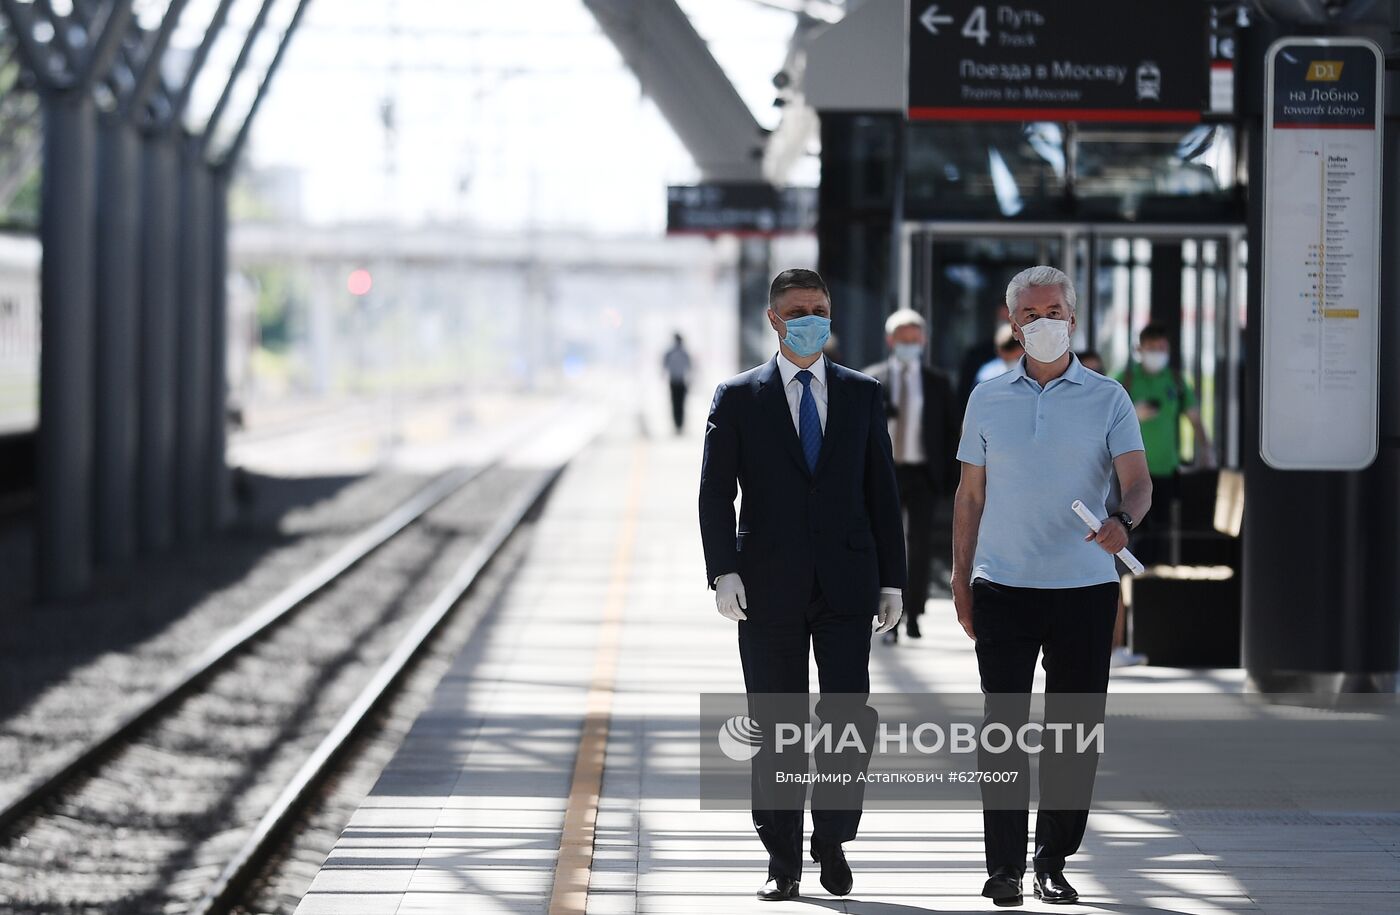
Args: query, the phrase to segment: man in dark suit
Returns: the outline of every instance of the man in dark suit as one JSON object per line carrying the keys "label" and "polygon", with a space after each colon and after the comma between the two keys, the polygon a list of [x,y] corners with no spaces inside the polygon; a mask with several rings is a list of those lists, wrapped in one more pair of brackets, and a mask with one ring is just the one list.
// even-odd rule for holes
{"label": "man in dark suit", "polygon": [[[919,619],[928,596],[933,548],[934,517],[940,496],[956,485],[958,470],[956,455],[961,423],[960,412],[955,406],[951,380],[925,362],[925,320],[915,310],[903,309],[890,314],[885,326],[891,357],[865,370],[882,384],[899,489],[906,519],[908,578],[903,597],[905,629],[910,638],[920,638]],[[886,643],[897,642],[897,627],[884,635]]]}
{"label": "man in dark suit", "polygon": [[[737,621],[739,650],[752,715],[761,725],[764,694],[808,693],[809,648],[815,654],[822,698],[816,709],[824,724],[845,717],[866,736],[863,769],[878,721],[866,702],[872,617],[879,617],[879,632],[891,630],[899,620],[906,575],[900,506],[880,383],[821,355],[830,327],[831,300],[826,285],[814,271],[795,269],[780,273],[770,286],[768,319],[780,342],[774,358],[721,384],[714,395],[707,424],[699,496],[699,517],[708,578],[721,616]],[[754,761],[753,823],[769,855],[768,879],[758,898],[776,900],[796,897],[802,865],[804,788],[796,796],[761,784],[760,772],[775,764],[767,742]],[[818,783],[812,795],[812,858],[821,864],[821,884],[837,896],[851,892],[852,878],[841,845],[855,837],[863,794]],[[850,761],[816,752],[818,770],[849,769]],[[780,768],[807,771],[805,755],[797,763],[790,752]],[[736,523],[734,503],[738,486],[744,491]]]}

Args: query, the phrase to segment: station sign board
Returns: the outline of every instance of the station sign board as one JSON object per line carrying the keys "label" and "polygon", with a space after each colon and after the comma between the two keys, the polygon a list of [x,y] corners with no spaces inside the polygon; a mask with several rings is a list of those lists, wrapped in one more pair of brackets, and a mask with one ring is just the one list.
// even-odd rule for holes
{"label": "station sign board", "polygon": [[1267,54],[1262,286],[1260,454],[1272,468],[1300,470],[1360,470],[1372,464],[1378,448],[1379,329],[1383,94],[1384,58],[1376,44],[1361,38],[1286,38],[1273,43]]}
{"label": "station sign board", "polygon": [[909,0],[906,112],[911,120],[1060,121],[1144,123],[1195,123],[1210,106],[1210,5],[1204,0],[1039,0],[992,4],[975,0]]}
{"label": "station sign board", "polygon": [[667,234],[732,234],[766,236],[814,231],[817,199],[816,189],[811,187],[794,187],[778,188],[766,183],[717,182],[668,188]]}

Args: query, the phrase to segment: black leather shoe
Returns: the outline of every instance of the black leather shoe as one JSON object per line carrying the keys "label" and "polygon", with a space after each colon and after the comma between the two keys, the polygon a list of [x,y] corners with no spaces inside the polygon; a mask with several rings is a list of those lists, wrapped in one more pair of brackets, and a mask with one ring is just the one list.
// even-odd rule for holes
{"label": "black leather shoe", "polygon": [[921,632],[917,617],[908,617],[906,625],[907,636],[912,639],[916,639],[921,638]]}
{"label": "black leather shoe", "polygon": [[797,898],[799,894],[799,882],[796,878],[784,877],[774,877],[769,879],[761,889],[756,892],[757,899],[764,901],[779,901]]}
{"label": "black leather shoe", "polygon": [[1077,902],[1080,894],[1064,879],[1062,872],[1058,871],[1039,872],[1034,875],[1033,885],[1035,897],[1046,903],[1053,904],[1065,904]]}
{"label": "black leather shoe", "polygon": [[814,835],[811,840],[811,858],[821,865],[820,883],[831,895],[844,896],[851,892],[853,885],[852,873],[839,843],[822,843]]}
{"label": "black leather shoe", "polygon": [[983,896],[991,899],[995,905],[1005,907],[1022,905],[1023,900],[1020,877],[1010,873],[1003,873],[999,872],[989,877],[985,883],[982,892]]}

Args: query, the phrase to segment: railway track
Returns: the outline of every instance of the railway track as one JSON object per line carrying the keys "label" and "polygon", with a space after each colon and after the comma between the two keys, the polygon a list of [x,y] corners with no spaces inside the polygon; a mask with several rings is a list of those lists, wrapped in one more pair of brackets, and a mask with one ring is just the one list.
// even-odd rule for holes
{"label": "railway track", "polygon": [[160,690],[0,808],[0,908],[7,912],[225,912],[274,850],[283,831],[435,635],[456,606],[543,497],[568,461],[564,458],[542,468],[508,469],[499,461],[442,476],[297,580],[202,653]]}

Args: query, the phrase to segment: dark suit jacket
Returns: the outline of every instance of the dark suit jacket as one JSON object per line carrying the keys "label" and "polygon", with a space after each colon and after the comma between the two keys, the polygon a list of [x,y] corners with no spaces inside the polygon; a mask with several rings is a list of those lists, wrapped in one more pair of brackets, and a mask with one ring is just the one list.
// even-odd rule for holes
{"label": "dark suit jacket", "polygon": [[[925,364],[921,366],[923,390],[921,435],[926,458],[926,470],[931,485],[936,493],[949,492],[956,487],[960,469],[955,456],[961,435],[962,415],[955,402],[952,382],[945,374]],[[897,418],[898,408],[893,402],[895,395],[890,382],[891,368],[888,360],[867,368],[867,372],[882,383],[886,416],[891,419]]]}
{"label": "dark suit jacket", "polygon": [[[715,392],[707,423],[699,495],[699,516],[709,586],[719,575],[738,571],[745,585],[748,621],[758,623],[806,613],[814,577],[837,613],[871,616],[877,611],[880,587],[903,588],[906,574],[902,517],[879,383],[870,377],[827,360],[828,412],[816,473],[809,473],[787,402],[776,357],[721,384]],[[737,486],[744,492],[736,524],[734,505]]]}
{"label": "dark suit jacket", "polygon": [[958,408],[964,411],[976,382],[976,377],[981,367],[997,355],[994,337],[988,337],[972,345],[965,350],[959,369],[957,383]]}

